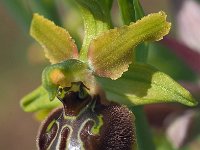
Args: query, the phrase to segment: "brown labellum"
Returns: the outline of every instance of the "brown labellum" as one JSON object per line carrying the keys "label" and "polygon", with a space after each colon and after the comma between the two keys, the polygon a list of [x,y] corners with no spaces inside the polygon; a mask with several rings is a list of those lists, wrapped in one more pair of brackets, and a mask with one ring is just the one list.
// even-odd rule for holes
{"label": "brown labellum", "polygon": [[101,104],[100,100],[100,96],[96,96],[92,97],[86,93],[83,97],[80,92],[82,92],[83,85],[81,84],[78,91],[72,90],[68,90],[61,99],[61,97],[57,96],[63,103],[64,108],[60,108],[52,112],[47,119],[43,122],[38,135],[37,144],[39,150],[44,150],[48,149],[53,150],[57,149],[60,150],[133,150],[136,144],[134,124],[134,116],[127,107],[112,103],[107,105]]}

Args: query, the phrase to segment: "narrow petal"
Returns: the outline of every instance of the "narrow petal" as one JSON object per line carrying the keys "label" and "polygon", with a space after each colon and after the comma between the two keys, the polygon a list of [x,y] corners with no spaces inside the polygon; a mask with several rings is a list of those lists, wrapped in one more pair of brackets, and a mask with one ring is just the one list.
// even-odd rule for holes
{"label": "narrow petal", "polygon": [[24,111],[29,112],[35,112],[46,109],[52,109],[57,107],[61,105],[61,102],[57,99],[52,102],[49,101],[49,99],[47,91],[41,86],[39,87],[29,94],[23,98],[22,99],[20,103],[22,108],[23,108]]}
{"label": "narrow petal", "polygon": [[120,77],[123,73],[128,70],[128,66],[132,61],[133,53],[135,52],[131,49],[135,47],[140,43],[146,41],[157,41],[163,38],[169,32],[171,24],[166,21],[166,16],[164,12],[157,13],[151,14],[143,18],[135,23],[130,24],[129,26],[125,26],[118,28],[110,30],[102,34],[92,41],[90,45],[88,54],[89,62],[90,66],[93,70],[98,76],[107,77],[112,79],[116,79]]}
{"label": "narrow petal", "polygon": [[38,14],[34,14],[31,26],[30,32],[31,36],[37,40],[43,47],[45,52],[46,57],[50,60],[51,63],[56,63],[72,58],[76,58],[78,55],[78,51],[76,46],[73,40],[70,36],[68,32],[64,29],[55,25],[54,23],[49,20]]}

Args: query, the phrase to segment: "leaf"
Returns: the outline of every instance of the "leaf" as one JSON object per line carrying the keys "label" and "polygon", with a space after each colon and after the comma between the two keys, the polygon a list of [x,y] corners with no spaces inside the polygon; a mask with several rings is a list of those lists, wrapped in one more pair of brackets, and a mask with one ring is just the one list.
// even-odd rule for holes
{"label": "leaf", "polygon": [[118,0],[118,3],[120,10],[123,22],[127,25],[128,23],[129,25],[131,21],[135,21],[135,13],[133,4],[132,0]]}
{"label": "leaf", "polygon": [[105,2],[105,6],[104,7],[108,8],[108,12],[109,11],[112,9],[113,1],[114,0],[105,0],[104,4]]}
{"label": "leaf", "polygon": [[46,57],[50,60],[51,63],[56,63],[72,58],[76,58],[78,55],[78,51],[76,46],[74,42],[71,38],[68,32],[64,29],[55,25],[55,24],[47,19],[46,19],[38,14],[34,14],[31,26],[30,32],[31,36],[37,40],[44,48],[45,53]]}
{"label": "leaf", "polygon": [[29,112],[35,112],[46,109],[52,109],[61,105],[61,103],[56,97],[55,100],[53,102],[49,101],[48,94],[46,90],[41,86],[38,87],[38,88],[23,98],[22,99],[20,103],[20,104],[24,111]]}
{"label": "leaf", "polygon": [[134,7],[135,11],[135,16],[136,20],[138,20],[142,18],[142,16],[143,18],[145,14],[143,9],[141,5],[139,0],[133,0]]}
{"label": "leaf", "polygon": [[109,79],[103,78],[98,78],[98,80],[105,91],[108,99],[119,103],[129,105],[127,106],[134,105],[141,105],[154,103],[171,102],[178,102],[189,106],[193,106],[197,104],[197,102],[192,96],[189,92],[180,85],[167,75],[148,65],[144,64],[134,64],[136,65],[131,65],[129,71],[125,73],[122,77],[117,80],[114,81]]}
{"label": "leaf", "polygon": [[46,67],[43,72],[42,75],[42,84],[44,88],[48,91],[49,95],[49,99],[52,100],[55,98],[57,91],[59,86],[64,87],[71,87],[71,83],[74,82],[83,82],[85,86],[92,90],[93,88],[91,87],[94,82],[93,77],[89,69],[88,70],[88,65],[78,60],[74,59],[69,59],[69,60],[61,62],[61,63],[51,65]]}
{"label": "leaf", "polygon": [[133,52],[132,48],[136,47],[140,43],[146,41],[157,41],[163,38],[164,35],[168,34],[170,27],[170,23],[166,22],[166,16],[164,12],[157,13],[151,14],[143,18],[135,23],[133,23],[128,26],[123,26],[123,27],[110,30],[102,34],[92,41],[90,45],[88,54],[89,62],[90,66],[97,75],[103,77],[107,77],[112,79],[116,79],[120,77],[123,73],[128,70],[128,65],[132,62]]}

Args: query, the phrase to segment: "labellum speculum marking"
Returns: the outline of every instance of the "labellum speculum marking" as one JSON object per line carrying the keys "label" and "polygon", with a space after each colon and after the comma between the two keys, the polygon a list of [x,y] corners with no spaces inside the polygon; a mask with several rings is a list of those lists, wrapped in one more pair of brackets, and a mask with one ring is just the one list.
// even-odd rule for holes
{"label": "labellum speculum marking", "polygon": [[63,104],[63,108],[60,108],[52,112],[49,116],[43,123],[40,130],[37,141],[38,148],[41,150],[45,150],[48,149],[53,150],[57,149],[62,150],[98,150],[102,149],[107,150],[122,150],[120,149],[128,150],[132,150],[135,144],[134,121],[134,117],[132,113],[126,107],[118,105],[113,103],[108,105],[101,104],[101,97],[98,95],[92,96],[87,93],[88,89],[84,86],[82,82],[77,82],[72,84],[72,86],[68,88],[59,88],[57,96]]}

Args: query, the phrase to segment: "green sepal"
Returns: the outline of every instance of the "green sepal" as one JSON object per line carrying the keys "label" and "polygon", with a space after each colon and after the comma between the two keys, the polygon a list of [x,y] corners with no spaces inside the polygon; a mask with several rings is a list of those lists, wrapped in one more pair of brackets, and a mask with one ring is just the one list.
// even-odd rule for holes
{"label": "green sepal", "polygon": [[52,22],[49,20],[38,14],[34,14],[31,25],[30,33],[33,38],[41,44],[44,49],[45,55],[50,61],[52,63],[56,63],[69,59],[78,57],[78,51],[73,39],[71,37],[67,31],[63,28],[57,26]]}
{"label": "green sepal", "polygon": [[92,85],[94,80],[90,70],[89,71],[88,66],[87,64],[75,59],[70,59],[60,63],[54,64],[46,67],[43,72],[42,75],[42,84],[44,88],[48,91],[49,95],[49,99],[52,100],[55,98],[59,86],[64,87],[71,87],[71,83],[74,82],[83,82],[83,83],[86,87],[91,88]]}
{"label": "green sepal", "polygon": [[39,86],[39,87],[29,94],[23,98],[22,99],[20,102],[20,104],[23,110],[27,112],[35,112],[46,109],[52,109],[57,107],[61,105],[61,103],[56,97],[55,100],[51,102],[50,100],[49,102],[49,99],[47,91],[41,86]]}
{"label": "green sepal", "polygon": [[146,16],[140,20],[127,26],[126,25],[122,27],[113,29],[103,33],[95,38],[91,43],[89,48],[88,57],[90,66],[93,71],[99,76],[103,77],[107,77],[115,80],[120,77],[124,72],[128,70],[128,67],[132,60],[134,52],[131,48],[134,48],[139,44],[145,41],[157,41],[163,38],[169,32],[171,24],[166,21],[166,15],[163,11],[158,13],[151,14]]}
{"label": "green sepal", "polygon": [[80,60],[87,62],[87,58],[88,48],[91,41],[93,39],[100,33],[107,30],[112,26],[111,24],[111,20],[110,11],[112,4],[113,0],[75,0],[79,7],[79,10],[81,10],[81,13],[83,17],[84,24],[84,28],[85,34],[81,50],[80,51]]}
{"label": "green sepal", "polygon": [[101,84],[102,87],[106,92],[107,99],[123,104],[125,104],[129,106],[134,105],[141,105],[154,103],[173,102],[177,102],[190,106],[194,106],[198,103],[197,102],[188,91],[167,75],[151,66],[146,64],[134,64],[136,65],[131,65],[128,72],[124,73],[124,75],[120,78],[114,81],[110,79],[102,78],[98,78],[98,80]]}
{"label": "green sepal", "polygon": [[[54,108],[50,109],[43,109],[38,111],[34,113],[34,116],[36,120],[41,121],[45,119],[48,115],[48,114],[52,113],[51,112]],[[58,105],[57,109],[59,107]]]}

